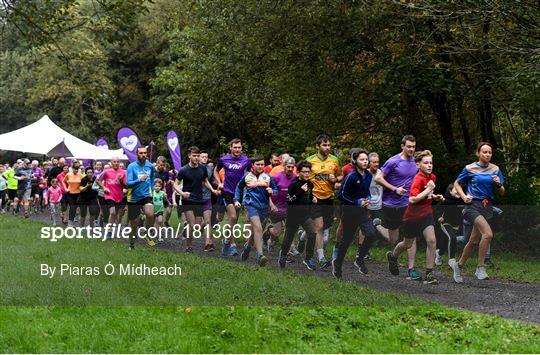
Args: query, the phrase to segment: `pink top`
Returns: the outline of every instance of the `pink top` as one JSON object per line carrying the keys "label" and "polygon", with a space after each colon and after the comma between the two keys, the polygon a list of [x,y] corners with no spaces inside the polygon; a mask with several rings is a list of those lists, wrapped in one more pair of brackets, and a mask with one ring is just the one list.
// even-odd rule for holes
{"label": "pink top", "polygon": [[58,182],[58,186],[59,186],[62,192],[62,194],[66,194],[66,191],[64,189],[63,184],[62,182],[67,174],[63,172],[61,172],[56,178]]}
{"label": "pink top", "polygon": [[126,174],[125,170],[121,169],[115,170],[111,168],[105,170],[100,178],[104,183],[105,188],[109,189],[110,193],[104,192],[104,198],[107,199],[112,200],[118,203],[122,202],[123,194],[123,187],[127,186],[126,181]]}
{"label": "pink top", "polygon": [[56,204],[60,202],[62,198],[62,190],[58,184],[56,188],[55,188],[51,186],[48,189],[49,202],[52,203]]}

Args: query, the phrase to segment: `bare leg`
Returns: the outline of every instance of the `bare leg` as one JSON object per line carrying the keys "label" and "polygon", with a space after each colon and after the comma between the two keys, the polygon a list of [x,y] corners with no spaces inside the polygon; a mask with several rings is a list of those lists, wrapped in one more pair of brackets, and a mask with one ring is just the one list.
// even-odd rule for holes
{"label": "bare leg", "polygon": [[263,255],[263,250],[262,246],[263,242],[262,240],[263,228],[259,216],[251,216],[250,219],[253,235],[253,242],[258,255]]}
{"label": "bare leg", "polygon": [[429,269],[433,269],[435,264],[436,248],[436,242],[435,231],[433,226],[428,226],[423,232],[427,244],[426,255],[426,268]]}
{"label": "bare leg", "polygon": [[[481,237],[481,233],[479,229],[476,224],[476,219],[471,233],[469,240],[465,246],[462,253],[459,263],[460,267],[463,267],[466,262],[470,256],[474,248],[479,244]],[[480,218],[484,218],[482,217],[477,217],[477,219]]]}
{"label": "bare leg", "polygon": [[[228,222],[229,230],[233,231],[232,230],[233,228],[236,224],[238,220],[238,213],[234,205],[229,203],[226,207],[226,209],[228,217]],[[231,237],[232,238],[229,238],[230,245],[232,246],[236,245],[235,239]]]}
{"label": "bare leg", "polygon": [[411,247],[407,250],[408,256],[408,267],[409,269],[414,268],[416,251],[417,249],[416,243],[416,239],[413,239],[413,243]]}
{"label": "bare leg", "polygon": [[479,244],[478,257],[478,266],[484,265],[485,261],[486,254],[490,245],[491,239],[492,241],[493,234],[492,230],[489,224],[484,217],[480,216],[475,221],[475,226],[477,226],[480,233],[481,237]]}

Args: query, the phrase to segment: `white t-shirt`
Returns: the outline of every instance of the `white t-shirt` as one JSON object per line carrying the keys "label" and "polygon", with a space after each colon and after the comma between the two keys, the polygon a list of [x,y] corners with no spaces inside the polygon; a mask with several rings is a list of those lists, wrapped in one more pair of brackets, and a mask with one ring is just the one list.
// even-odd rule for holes
{"label": "white t-shirt", "polygon": [[380,169],[377,169],[377,171],[373,176],[369,189],[371,197],[371,203],[366,207],[370,210],[381,210],[382,208],[382,201],[383,187],[377,183],[376,184],[375,177],[376,175],[380,173]]}

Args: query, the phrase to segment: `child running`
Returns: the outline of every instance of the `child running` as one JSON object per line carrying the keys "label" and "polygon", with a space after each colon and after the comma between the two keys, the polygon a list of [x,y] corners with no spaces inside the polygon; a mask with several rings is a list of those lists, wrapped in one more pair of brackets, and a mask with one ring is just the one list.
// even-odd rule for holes
{"label": "child running", "polygon": [[426,271],[424,283],[429,284],[438,284],[438,281],[433,274],[434,262],[435,264],[436,242],[432,209],[431,205],[432,201],[439,201],[443,200],[443,196],[434,194],[436,177],[432,172],[433,165],[432,154],[428,149],[415,154],[415,162],[420,171],[414,176],[410,189],[409,204],[403,216],[404,228],[404,240],[397,244],[393,251],[387,253],[387,258],[389,262],[389,270],[394,275],[399,275],[398,257],[405,251],[412,247],[417,236],[421,234],[425,237],[427,245],[426,258]]}
{"label": "child running", "polygon": [[264,172],[264,156],[256,156],[251,159],[252,163],[252,172],[246,174],[239,182],[236,188],[234,199],[234,204],[236,208],[240,208],[244,188],[246,191],[243,200],[251,226],[252,234],[245,244],[241,257],[243,261],[248,259],[252,245],[254,245],[257,253],[257,261],[260,266],[265,266],[268,260],[263,254],[263,243],[262,239],[263,229],[263,224],[270,211],[276,212],[277,208],[271,200],[271,195],[279,193],[274,180],[270,175]]}
{"label": "child running", "polygon": [[366,207],[370,204],[370,188],[372,176],[367,170],[369,163],[368,156],[368,152],[362,149],[359,149],[351,154],[351,162],[355,168],[352,172],[348,174],[341,186],[338,194],[338,198],[342,203],[342,213],[343,235],[342,239],[337,244],[337,258],[332,260],[334,278],[342,278],[342,265],[348,249],[356,233],[359,226],[364,236],[364,240],[359,251],[355,264],[361,274],[367,274],[368,270],[365,265],[364,258],[377,234],[370,217],[369,212]]}
{"label": "child running", "polygon": [[47,193],[48,197],[51,216],[53,226],[56,226],[59,213],[59,206],[61,202],[63,195],[63,191],[61,187],[60,187],[56,178],[51,179],[51,185],[48,189]]}
{"label": "child running", "polygon": [[285,230],[285,234],[279,255],[278,264],[280,268],[285,268],[287,260],[287,256],[291,247],[295,235],[300,225],[306,232],[307,239],[306,254],[303,263],[308,269],[312,271],[316,269],[316,264],[313,258],[315,239],[314,223],[310,215],[310,211],[314,198],[312,193],[314,186],[309,178],[311,173],[311,163],[305,160],[301,160],[297,165],[298,177],[288,186],[287,201],[288,205],[287,210]]}
{"label": "child running", "polygon": [[161,234],[161,229],[164,225],[164,213],[165,209],[170,203],[167,197],[165,192],[163,190],[163,180],[157,177],[154,181],[154,187],[153,200],[154,208],[155,226],[158,230],[158,242],[164,242]]}

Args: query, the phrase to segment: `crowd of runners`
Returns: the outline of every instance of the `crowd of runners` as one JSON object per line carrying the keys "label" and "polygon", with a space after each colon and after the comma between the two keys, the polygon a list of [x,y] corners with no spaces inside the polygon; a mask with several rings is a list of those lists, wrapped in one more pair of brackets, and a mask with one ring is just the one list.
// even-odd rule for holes
{"label": "crowd of runners", "polygon": [[[407,278],[430,284],[439,283],[432,270],[442,264],[443,255],[447,254],[454,281],[463,283],[462,270],[474,249],[479,249],[475,276],[481,280],[487,279],[486,266],[490,266],[490,243],[493,236],[493,223],[502,211],[493,205],[494,193],[504,194],[504,178],[499,167],[491,163],[493,151],[490,143],[480,142],[475,150],[478,160],[465,166],[451,186],[438,186],[434,172],[433,155],[429,150],[416,151],[416,139],[410,135],[403,137],[400,152],[381,165],[379,154],[359,148],[350,149],[350,162],[341,168],[337,157],[331,154],[331,137],[321,134],[315,140],[317,153],[298,162],[287,153],[271,155],[267,166],[263,156],[248,157],[243,154],[241,139],[234,139],[229,143],[230,153],[212,162],[207,153],[194,146],[188,149],[188,162],[177,172],[162,155],[153,163],[149,161],[146,147],[137,148],[137,160],[125,166],[119,158],[83,167],[79,161],[60,158],[42,162],[20,159],[12,164],[0,165],[0,213],[8,212],[28,218],[30,214],[49,211],[52,225],[79,226],[130,225],[133,234],[140,226],[169,228],[172,214],[176,211],[179,222],[188,227],[182,229],[187,252],[193,252],[193,239],[204,238],[204,252],[215,252],[216,228],[232,230],[241,225],[244,238],[238,239],[219,231],[222,257],[239,256],[245,262],[253,251],[259,266],[267,265],[269,250],[277,251],[277,263],[281,269],[298,259],[310,270],[331,269],[336,278],[342,278],[342,269],[350,246],[354,241],[358,247],[353,263],[361,274],[368,274],[366,262],[370,257],[370,247],[377,242],[385,243],[391,250],[386,254],[389,270],[393,275],[399,275],[399,256],[407,252]],[[417,241],[425,240],[426,250],[425,274],[421,275],[415,268]],[[161,236],[157,239],[145,238],[151,248],[163,240]],[[457,249],[460,244],[464,245],[460,258],[456,259]],[[130,240],[130,249],[136,248],[134,235]]]}

